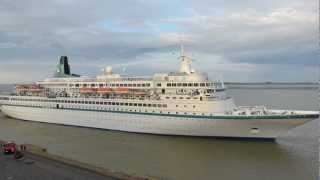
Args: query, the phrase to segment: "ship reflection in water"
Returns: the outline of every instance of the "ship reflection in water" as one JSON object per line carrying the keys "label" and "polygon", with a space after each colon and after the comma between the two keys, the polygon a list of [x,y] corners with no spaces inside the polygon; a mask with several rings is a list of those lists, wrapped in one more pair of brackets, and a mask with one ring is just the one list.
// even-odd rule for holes
{"label": "ship reflection in water", "polygon": [[[277,139],[277,143],[257,141],[237,141],[221,139],[165,136],[150,135],[84,128],[23,121],[8,118],[0,113],[0,135],[1,139],[15,140],[19,143],[26,142],[46,147],[50,152],[96,165],[139,175],[147,175],[165,179],[217,179],[221,180],[238,179],[255,180],[259,179],[288,180],[316,179],[318,166],[318,121],[313,121],[290,131],[281,137]],[[268,107],[283,109],[317,110],[317,92],[313,89],[243,89],[239,89],[229,89],[228,93],[234,97],[236,101],[243,105],[264,104]]]}

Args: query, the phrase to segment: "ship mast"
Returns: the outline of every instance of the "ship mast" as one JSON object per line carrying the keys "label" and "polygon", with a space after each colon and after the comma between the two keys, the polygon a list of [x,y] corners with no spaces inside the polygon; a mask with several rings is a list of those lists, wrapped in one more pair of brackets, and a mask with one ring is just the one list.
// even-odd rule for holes
{"label": "ship mast", "polygon": [[184,47],[182,43],[180,46],[180,57],[179,57],[181,60],[180,71],[178,72],[183,73],[190,74],[191,72],[191,59],[186,56],[185,57],[184,51]]}

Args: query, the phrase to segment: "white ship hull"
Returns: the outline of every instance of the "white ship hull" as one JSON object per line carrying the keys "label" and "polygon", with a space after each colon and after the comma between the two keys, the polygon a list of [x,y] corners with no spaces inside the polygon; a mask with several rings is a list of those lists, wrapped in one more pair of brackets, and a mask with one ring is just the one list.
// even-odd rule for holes
{"label": "white ship hull", "polygon": [[255,138],[275,138],[281,134],[286,132],[291,129],[303,124],[314,119],[309,117],[293,118],[263,118],[255,119],[249,118],[247,119],[243,118],[239,119],[221,118],[210,119],[206,118],[199,118],[159,115],[155,115],[124,112],[112,112],[92,111],[69,109],[41,108],[37,107],[14,106],[7,105],[2,105],[1,109],[3,113],[11,117],[18,119],[41,122],[77,126],[115,130],[130,132],[170,135],[197,136],[228,137]]}

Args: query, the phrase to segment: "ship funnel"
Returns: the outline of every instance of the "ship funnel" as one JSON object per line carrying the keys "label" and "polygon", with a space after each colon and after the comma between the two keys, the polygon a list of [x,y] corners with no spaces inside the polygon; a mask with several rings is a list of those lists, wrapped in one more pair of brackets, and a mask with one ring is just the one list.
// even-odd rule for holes
{"label": "ship funnel", "polygon": [[60,63],[61,69],[63,72],[63,74],[70,75],[70,67],[68,61],[68,57],[66,56],[61,56],[60,59]]}
{"label": "ship funnel", "polygon": [[54,77],[67,77],[71,75],[70,68],[68,61],[68,57],[66,56],[61,56],[60,59],[59,64],[58,64],[55,72]]}

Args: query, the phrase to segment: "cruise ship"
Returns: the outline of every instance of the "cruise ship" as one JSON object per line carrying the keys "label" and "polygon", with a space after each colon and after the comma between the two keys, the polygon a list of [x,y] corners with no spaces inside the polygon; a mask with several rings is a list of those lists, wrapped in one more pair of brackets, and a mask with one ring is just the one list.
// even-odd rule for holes
{"label": "cruise ship", "polygon": [[264,138],[273,139],[291,129],[313,120],[319,117],[319,113],[313,111],[279,110],[268,109],[263,106],[236,106],[232,98],[226,94],[226,87],[222,81],[211,81],[206,73],[195,71],[191,66],[192,60],[184,52],[182,47],[179,59],[181,63],[180,68],[177,72],[165,73],[157,73],[150,77],[140,77],[124,76],[113,72],[111,67],[104,68],[103,73],[94,77],[83,76],[71,73],[67,56],[61,57],[53,77],[31,84],[22,84],[16,85],[14,95],[0,95],[1,112],[10,117],[23,120],[76,126],[123,131],[129,132],[169,135],[218,137],[251,138]]}

